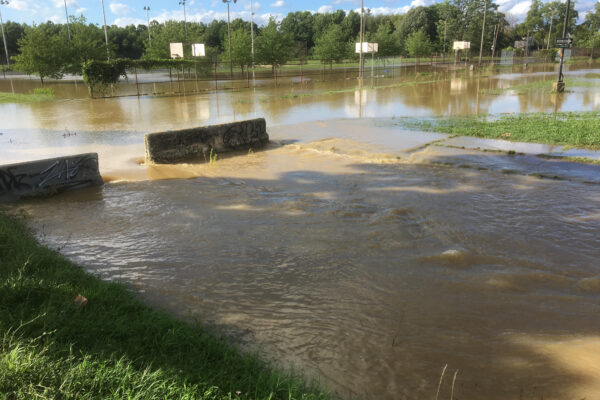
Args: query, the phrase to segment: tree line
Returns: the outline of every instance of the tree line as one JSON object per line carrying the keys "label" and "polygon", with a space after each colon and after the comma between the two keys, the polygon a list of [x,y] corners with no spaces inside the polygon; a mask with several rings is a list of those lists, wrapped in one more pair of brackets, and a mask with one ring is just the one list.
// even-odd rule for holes
{"label": "tree line", "polygon": [[[110,58],[143,59],[166,59],[170,57],[169,42],[205,43],[206,60],[229,62],[229,53],[226,21],[214,20],[207,24],[200,22],[167,21],[163,24],[152,20],[149,25],[107,26],[108,47],[105,43],[103,27],[88,23],[83,15],[76,17],[72,16],[68,25],[49,22],[33,25],[21,24],[10,21],[4,24],[9,55],[17,69],[43,77],[59,77],[66,73],[79,73],[85,62]],[[424,56],[434,53],[452,52],[452,42],[458,40],[471,42],[471,50],[478,53],[482,34],[482,20],[485,11],[484,54],[490,54],[493,41],[498,49],[509,48],[516,41],[528,38],[529,46],[539,49],[552,48],[556,38],[562,36],[566,5],[558,0],[547,3],[534,0],[524,22],[517,23],[498,10],[498,5],[492,0],[447,0],[442,3],[412,8],[406,14],[386,15],[374,15],[367,9],[364,21],[366,41],[379,43],[378,56]],[[359,41],[360,29],[360,14],[354,11],[338,10],[330,13],[291,12],[279,22],[272,19],[264,26],[254,24],[255,40],[255,63],[270,65],[282,64],[292,60],[316,59],[329,63],[355,57],[354,43]],[[600,46],[600,3],[596,3],[594,10],[588,13],[582,24],[577,25],[578,14],[574,7],[570,10],[569,33],[574,37],[576,47],[594,47]],[[231,62],[243,68],[252,62],[250,29],[250,22],[238,18],[231,21]],[[6,57],[2,47],[1,60]]]}

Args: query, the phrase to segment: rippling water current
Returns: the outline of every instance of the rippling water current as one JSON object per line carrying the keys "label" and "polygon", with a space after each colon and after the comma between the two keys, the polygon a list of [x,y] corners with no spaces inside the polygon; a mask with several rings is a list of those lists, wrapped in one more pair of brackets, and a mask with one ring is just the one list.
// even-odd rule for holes
{"label": "rippling water current", "polygon": [[304,369],[347,399],[434,399],[443,366],[448,365],[440,390],[440,398],[448,398],[456,370],[455,399],[535,399],[600,398],[600,302],[600,185],[420,162],[370,150],[364,142],[341,139],[336,142],[283,140],[266,149],[204,165],[147,168],[154,177],[184,176],[190,179],[162,180],[116,180],[102,187],[23,203],[42,240],[106,279],[122,280],[138,290],[147,301],[184,317],[201,320],[233,341],[265,357]]}

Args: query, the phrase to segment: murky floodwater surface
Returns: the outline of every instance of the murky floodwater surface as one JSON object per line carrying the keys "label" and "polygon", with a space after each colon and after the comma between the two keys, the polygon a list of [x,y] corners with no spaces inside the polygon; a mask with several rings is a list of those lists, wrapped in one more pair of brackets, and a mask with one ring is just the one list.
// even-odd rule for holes
{"label": "murky floodwater surface", "polygon": [[[188,318],[197,318],[247,348],[277,361],[303,368],[348,399],[434,399],[443,366],[448,365],[438,398],[450,398],[452,379],[457,370],[454,396],[458,399],[533,399],[600,398],[600,269],[600,186],[591,182],[598,169],[571,174],[582,179],[542,179],[527,172],[544,161],[486,153],[477,155],[427,144],[438,139],[436,134],[410,135],[393,127],[393,119],[314,121],[318,119],[539,111],[600,108],[599,91],[582,87],[560,97],[537,93],[530,96],[481,94],[481,83],[497,87],[507,81],[540,79],[536,74],[505,74],[498,76],[449,79],[429,84],[265,101],[281,93],[270,89],[180,97],[72,100],[26,105],[0,105],[2,161],[82,151],[99,151],[107,186],[22,203],[42,240],[106,279],[123,280],[138,290],[147,301]],[[169,129],[234,119],[266,115],[274,142],[271,146],[209,164],[162,166],[139,165],[143,158],[142,134],[150,130]]]}

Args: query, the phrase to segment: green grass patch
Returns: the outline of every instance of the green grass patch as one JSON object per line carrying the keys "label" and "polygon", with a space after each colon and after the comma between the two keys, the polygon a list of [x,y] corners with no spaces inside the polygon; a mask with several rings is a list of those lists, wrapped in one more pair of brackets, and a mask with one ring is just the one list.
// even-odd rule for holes
{"label": "green grass patch", "polygon": [[438,118],[426,120],[420,120],[409,118],[402,118],[397,120],[397,124],[406,128],[427,131],[433,131],[462,136],[471,136],[523,142],[528,142],[600,149],[600,112],[563,112],[559,113],[536,113],[500,116],[500,117],[477,116],[442,118]]}
{"label": "green grass patch", "polygon": [[[203,399],[207,400],[242,399],[324,399],[332,397],[313,386],[309,386],[292,374],[279,372],[254,356],[242,354],[228,343],[206,332],[199,326],[194,326],[142,304],[123,284],[105,282],[85,272],[54,251],[39,245],[30,235],[20,217],[9,217],[0,211],[0,399]],[[89,299],[85,306],[75,305],[74,300],[79,293]]]}
{"label": "green grass patch", "polygon": [[42,88],[35,88],[31,94],[10,93],[6,92],[0,92],[0,103],[29,103],[47,101],[54,99],[54,93],[52,89]]}

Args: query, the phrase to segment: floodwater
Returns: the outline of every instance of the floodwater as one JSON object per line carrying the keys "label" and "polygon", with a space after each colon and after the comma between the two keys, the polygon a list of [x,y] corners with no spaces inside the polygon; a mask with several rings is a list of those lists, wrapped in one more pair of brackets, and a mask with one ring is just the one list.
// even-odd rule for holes
{"label": "floodwater", "polygon": [[[108,185],[21,203],[42,240],[105,279],[126,281],[151,304],[203,322],[243,347],[279,362],[305,370],[347,399],[434,399],[445,366],[439,398],[451,398],[452,386],[455,399],[600,399],[600,270],[600,203],[599,168],[547,161],[528,156],[507,156],[439,146],[444,135],[406,132],[395,127],[393,117],[600,109],[600,92],[593,85],[574,87],[562,96],[539,92],[490,94],[481,91],[552,78],[550,72],[503,71],[495,75],[444,74],[428,83],[403,85],[353,90],[349,82],[316,82],[310,87],[287,86],[173,97],[62,100],[49,103],[0,105],[0,160],[4,162],[97,149],[103,175]],[[273,143],[267,147],[207,164],[143,165],[143,133],[265,115]],[[538,171],[549,166],[567,171],[560,179],[541,179]],[[570,71],[591,82],[598,81],[596,68]],[[306,95],[291,98],[292,89]]]}

